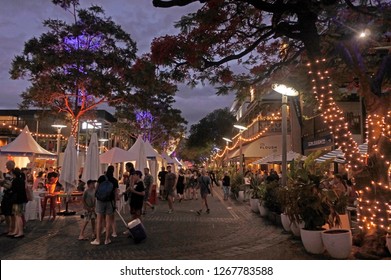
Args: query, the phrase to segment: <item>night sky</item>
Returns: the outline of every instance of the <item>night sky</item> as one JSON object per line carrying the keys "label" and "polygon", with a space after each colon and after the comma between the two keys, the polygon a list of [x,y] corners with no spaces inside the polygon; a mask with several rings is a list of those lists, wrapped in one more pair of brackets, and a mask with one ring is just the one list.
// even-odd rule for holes
{"label": "night sky", "polygon": [[[48,30],[43,27],[42,21],[49,18],[58,18],[70,22],[70,15],[60,8],[52,4],[51,0],[0,0],[0,99],[0,109],[16,109],[21,100],[19,96],[29,85],[28,81],[10,79],[9,70],[14,56],[21,54],[25,42],[33,37],[38,37]],[[174,34],[178,32],[173,26],[174,22],[180,19],[180,15],[195,11],[198,5],[194,4],[187,7],[164,9],[152,7],[152,0],[80,0],[81,7],[86,8],[93,4],[101,6],[104,10],[106,15],[112,17],[113,21],[120,25],[137,42],[138,54],[140,55],[149,51],[151,42],[153,38],[168,34]],[[182,111],[182,116],[189,122],[189,126],[196,123],[210,112],[218,108],[230,107],[235,96],[215,96],[213,87],[205,87],[201,85],[193,89],[180,85],[177,94],[175,107]],[[107,109],[113,113],[114,109]]]}

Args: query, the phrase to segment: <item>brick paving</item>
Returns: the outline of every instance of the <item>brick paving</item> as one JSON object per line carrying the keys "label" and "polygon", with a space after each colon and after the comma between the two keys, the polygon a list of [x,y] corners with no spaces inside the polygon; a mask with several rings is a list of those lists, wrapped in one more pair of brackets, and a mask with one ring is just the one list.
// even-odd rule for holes
{"label": "brick paving", "polygon": [[[167,213],[168,207],[165,201],[159,201],[157,209],[153,214],[150,210],[143,218],[143,222],[147,231],[148,237],[146,241],[140,244],[134,244],[131,239],[122,234],[125,228],[120,219],[116,217],[118,237],[112,239],[112,243],[108,245],[93,246],[87,241],[81,241],[77,240],[81,222],[80,215],[57,217],[55,221],[50,221],[46,218],[42,221],[36,220],[28,221],[24,239],[12,239],[5,236],[0,236],[0,259],[5,260],[16,260],[20,259],[33,260],[51,260],[110,259],[116,260],[137,259],[180,259],[184,260],[199,259],[228,259],[299,260],[328,259],[327,255],[311,255],[305,252],[300,240],[285,232],[281,227],[273,225],[269,222],[250,210],[248,203],[243,203],[232,200],[223,202],[221,189],[216,189],[214,197],[209,197],[211,213],[198,216],[194,212],[200,208],[200,200],[183,201],[174,205],[176,211],[172,214]],[[80,210],[80,205],[75,204],[71,206],[75,210]],[[124,220],[130,221],[130,215],[126,212]],[[5,226],[3,222],[0,228],[4,232]],[[90,233],[90,224],[85,232]]]}

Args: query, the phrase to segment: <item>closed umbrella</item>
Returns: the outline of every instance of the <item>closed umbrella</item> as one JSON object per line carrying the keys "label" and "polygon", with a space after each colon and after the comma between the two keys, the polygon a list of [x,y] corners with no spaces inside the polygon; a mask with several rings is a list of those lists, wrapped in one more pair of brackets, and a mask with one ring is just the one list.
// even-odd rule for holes
{"label": "closed umbrella", "polygon": [[68,204],[69,198],[72,192],[76,187],[78,183],[77,166],[77,154],[75,144],[75,140],[73,136],[69,136],[68,143],[64,153],[64,158],[62,167],[62,171],[60,175],[59,180],[60,184],[64,187],[65,193],[67,194],[66,201],[66,208],[65,212],[58,213],[65,215],[74,215],[76,212],[68,212]]}
{"label": "closed umbrella", "polygon": [[97,134],[93,132],[88,148],[85,163],[82,176],[82,180],[83,182],[87,182],[89,180],[98,180],[99,176],[101,175],[100,166],[99,150]]}

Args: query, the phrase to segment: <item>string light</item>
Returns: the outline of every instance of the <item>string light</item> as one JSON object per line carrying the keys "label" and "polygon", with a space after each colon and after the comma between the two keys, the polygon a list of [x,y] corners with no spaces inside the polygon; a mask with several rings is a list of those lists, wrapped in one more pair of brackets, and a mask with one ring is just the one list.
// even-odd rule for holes
{"label": "string light", "polygon": [[[41,138],[56,138],[59,136],[56,134],[47,134],[35,133],[31,132],[29,133],[33,136],[37,136]],[[3,122],[2,125],[4,127],[8,127],[9,129],[17,131],[21,133],[24,130],[15,126],[9,125]],[[62,134],[61,137],[63,140],[67,140],[66,139]]]}
{"label": "string light", "polygon": [[239,133],[234,136],[233,139],[237,138],[236,142],[230,147],[226,146],[222,152],[215,155],[214,159],[220,158],[224,157],[225,154],[235,149],[239,146],[240,141],[247,142],[252,142],[262,137],[271,127],[274,123],[276,121],[281,121],[281,116],[280,112],[278,112],[274,114],[274,113],[270,116],[262,117],[264,116],[259,116],[253,120],[251,124],[247,126],[247,130],[257,122],[260,121],[265,121],[269,122],[267,127],[266,127],[261,131],[257,134],[249,138],[245,138]]}
{"label": "string light", "polygon": [[[352,135],[348,128],[348,124],[345,120],[343,111],[338,107],[333,98],[332,84],[329,81],[329,70],[324,70],[324,66],[325,59],[315,60],[315,64],[308,63],[307,65],[310,69],[308,73],[312,76],[313,91],[319,104],[318,108],[322,113],[323,120],[328,126],[331,132],[334,136],[335,144],[345,153],[347,162],[346,167],[347,170],[358,171],[367,163],[367,156],[361,156],[359,152],[358,145],[353,139]],[[384,192],[390,192],[390,187],[385,183],[372,181],[369,186],[364,186],[359,192],[361,197],[372,197],[364,201],[362,198],[358,198],[358,219],[360,228],[370,230],[374,228],[391,230],[391,206],[385,201],[383,201],[385,197],[389,197],[389,193],[383,197]],[[367,143],[372,143],[369,146],[371,158],[384,162],[390,173],[390,155],[385,156],[375,142],[385,138],[389,142],[391,138],[391,111],[388,111],[386,116],[375,114],[367,116],[366,122],[367,134],[366,133]],[[315,77],[314,73],[318,74]]]}

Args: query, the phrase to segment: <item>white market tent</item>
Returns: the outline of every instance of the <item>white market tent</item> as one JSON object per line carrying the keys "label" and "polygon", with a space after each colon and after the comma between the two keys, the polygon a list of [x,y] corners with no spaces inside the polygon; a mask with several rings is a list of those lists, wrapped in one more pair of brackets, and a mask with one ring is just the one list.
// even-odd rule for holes
{"label": "white market tent", "polygon": [[173,168],[172,172],[177,172],[178,170],[178,165],[176,161],[172,158],[164,151],[163,151],[161,155],[162,155],[163,159],[166,161],[166,165],[171,165]]}
{"label": "white market tent", "polygon": [[157,182],[157,175],[163,165],[164,167],[164,160],[162,156],[153,148],[149,141],[145,141],[144,145],[145,149],[146,156],[148,160],[148,163],[150,167],[150,174],[153,176],[155,185]]}
{"label": "white market tent", "polygon": [[104,153],[99,155],[100,163],[103,164],[111,164],[120,163],[128,161],[130,161],[126,150],[116,147],[113,148]]}
{"label": "white market tent", "polygon": [[145,149],[145,144],[141,136],[138,136],[137,140],[127,152],[128,160],[126,161],[135,161],[135,168],[136,170],[140,170],[142,172],[145,167],[149,167],[147,165],[147,159]]}
{"label": "white market tent", "polygon": [[33,162],[35,158],[41,158],[56,159],[57,155],[48,151],[40,146],[35,140],[32,136],[27,126],[25,126],[21,133],[10,143],[4,146],[0,147],[0,155],[3,160],[7,160],[6,158],[10,156],[20,158],[18,157],[25,158],[20,161],[15,160],[16,165],[20,167],[25,167],[28,162]]}

